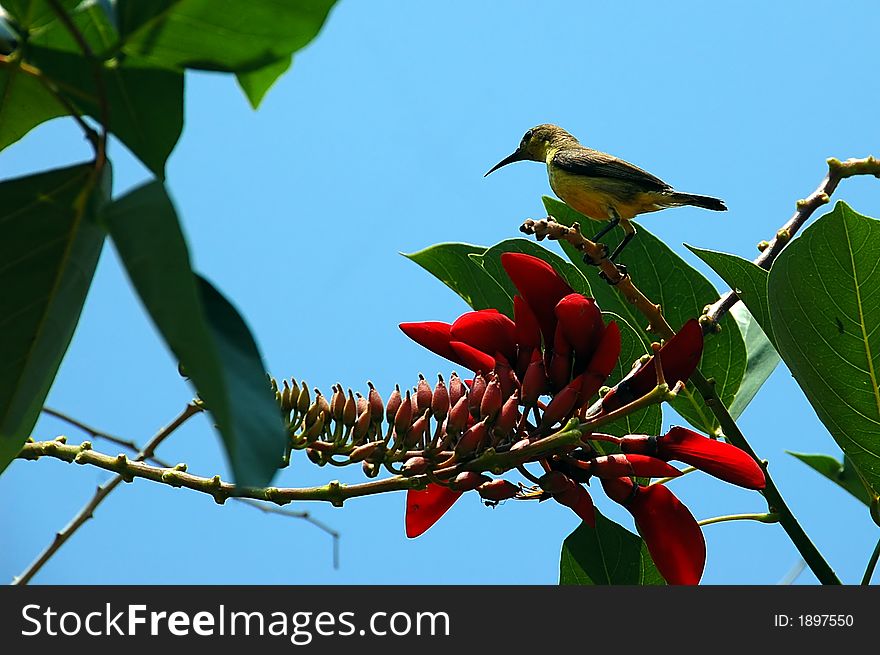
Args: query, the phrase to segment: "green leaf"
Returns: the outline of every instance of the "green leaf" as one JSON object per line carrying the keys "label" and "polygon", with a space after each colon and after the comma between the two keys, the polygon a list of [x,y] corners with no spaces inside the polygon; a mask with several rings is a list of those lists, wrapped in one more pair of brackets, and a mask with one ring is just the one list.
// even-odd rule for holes
{"label": "green leaf", "polygon": [[[659,302],[668,321],[674,329],[679,329],[687,320],[700,316],[704,307],[718,298],[718,294],[710,282],[662,242],[644,228],[638,225],[638,234],[621,256],[620,262],[626,265],[632,278],[644,294],[654,302]],[[728,405],[733,401],[746,369],[746,349],[733,317],[725,316],[721,322],[722,332],[706,340],[700,368],[706,377],[714,378],[719,396]],[[690,382],[671,404],[680,415],[698,429],[708,433],[715,429],[717,421]],[[608,284],[592,283],[594,296],[604,310],[615,312],[627,318],[631,325],[638,327],[645,344],[657,338],[644,330],[645,319]],[[568,225],[578,221],[582,226],[592,225],[590,219],[576,212],[560,201],[544,196],[545,209],[559,222]],[[589,277],[598,277],[595,268],[584,263],[581,254],[566,242],[560,242],[568,257]],[[618,228],[611,233],[618,237],[622,236],[622,231]],[[606,238],[610,243],[615,236]]]}
{"label": "green leaf", "polygon": [[146,58],[158,66],[174,69],[192,68],[232,72],[246,72],[261,69],[285,58],[311,41],[322,26],[335,0],[311,0],[307,2],[280,2],[273,0],[166,0],[147,3],[142,0],[118,0],[117,13],[126,53]]}
{"label": "green leaf", "polygon": [[[165,162],[179,139],[183,124],[183,74],[156,68],[130,57],[121,66],[103,65],[102,70],[108,99],[111,131],[158,177],[164,178]],[[84,57],[71,53],[34,46],[28,49],[28,56],[87,114],[99,121],[102,115],[93,67]]]}
{"label": "green leaf", "polygon": [[473,309],[495,308],[509,316],[513,316],[512,299],[496,280],[483,269],[479,264],[468,256],[472,254],[481,254],[487,251],[485,247],[461,243],[441,243],[405,256],[419,265],[437,278],[455,292]]}
{"label": "green leaf", "polygon": [[[641,337],[635,328],[623,317],[612,312],[603,312],[606,322],[613,320],[617,323],[621,333],[621,353],[616,366],[609,379],[609,387],[620,380],[632,370],[632,365],[648,352]],[[624,416],[617,420],[602,426],[601,431],[612,435],[621,436],[632,434],[660,435],[662,427],[662,405],[656,404]],[[609,448],[610,443],[596,442],[607,454],[617,451]]]}
{"label": "green leaf", "polygon": [[560,585],[664,585],[665,581],[657,570],[642,539],[596,511],[596,524],[595,529],[583,523],[564,540],[560,560]]}
{"label": "green leaf", "polygon": [[735,291],[740,299],[745,305],[765,334],[772,341],[772,329],[770,323],[767,290],[768,271],[745,259],[731,254],[703,249],[685,244],[687,248],[701,259]]}
{"label": "green leaf", "polygon": [[[47,25],[56,19],[56,15],[48,0],[3,0],[2,6],[24,31],[31,31]],[[69,14],[82,0],[59,0],[60,6]]]}
{"label": "green leaf", "polygon": [[787,452],[841,487],[867,506],[871,506],[871,498],[864,484],[849,459],[844,456],[843,463],[832,456],[823,454],[811,454],[786,451]]}
{"label": "green leaf", "polygon": [[772,329],[779,353],[829,432],[876,495],[880,489],[880,388],[877,381],[880,368],[880,265],[880,222],[857,213],[840,201],[831,212],[821,217],[783,250],[772,267],[767,285]]}
{"label": "green leaf", "polygon": [[38,78],[23,71],[18,65],[11,63],[7,65],[0,64],[0,150],[19,140],[32,129],[42,123],[57,117],[67,115],[67,111],[46,88]]}
{"label": "green leaf", "polygon": [[746,371],[739,389],[729,409],[731,416],[735,419],[739,417],[778,365],[780,357],[758,323],[742,302],[736,304],[731,308],[730,312],[737,322],[745,344],[747,353],[747,362]]}
{"label": "green leaf", "polygon": [[[111,19],[100,2],[85,2],[69,15],[71,20],[95,56],[101,59],[105,59],[105,52],[109,56],[119,40],[119,35]],[[28,43],[32,45],[83,55],[81,46],[61,20],[56,18],[29,36]]]}
{"label": "green leaf", "polygon": [[134,286],[151,317],[170,348],[194,383],[210,412],[222,438],[237,484],[263,486],[270,481],[280,463],[287,436],[265,374],[265,368],[250,332],[239,315],[222,296],[193,273],[186,244],[174,208],[161,183],[152,182],[133,191],[110,205],[105,215],[111,236]]}
{"label": "green leaf", "polygon": [[236,78],[239,85],[247,97],[253,109],[257,109],[266,94],[280,76],[284,74],[292,65],[292,54],[255,71],[237,73]]}
{"label": "green leaf", "polygon": [[110,178],[108,169],[103,184],[84,197],[93,169],[91,165],[84,164],[6,181],[0,184],[0,343],[0,472],[14,458],[31,432],[75,330],[103,246],[104,232],[94,221],[94,215],[109,198]]}

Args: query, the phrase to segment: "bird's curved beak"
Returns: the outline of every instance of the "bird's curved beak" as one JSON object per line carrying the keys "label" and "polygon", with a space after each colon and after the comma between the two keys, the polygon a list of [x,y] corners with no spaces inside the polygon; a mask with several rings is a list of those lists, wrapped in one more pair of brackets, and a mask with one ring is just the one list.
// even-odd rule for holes
{"label": "bird's curved beak", "polygon": [[488,171],[484,176],[484,178],[496,170],[511,163],[524,160],[526,159],[526,155],[523,151],[518,150],[513,153],[499,162]]}

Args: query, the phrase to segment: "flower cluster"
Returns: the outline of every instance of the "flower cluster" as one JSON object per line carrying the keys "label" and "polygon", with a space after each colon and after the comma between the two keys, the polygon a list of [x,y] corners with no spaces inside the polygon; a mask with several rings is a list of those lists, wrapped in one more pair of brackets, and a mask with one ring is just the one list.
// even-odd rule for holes
{"label": "flower cluster", "polygon": [[[586,524],[594,525],[594,505],[585,485],[595,476],[608,496],[629,510],[661,574],[671,584],[697,584],[705,563],[705,543],[699,525],[686,507],[662,484],[641,484],[645,477],[675,477],[681,473],[667,461],[680,461],[729,482],[753,489],[764,488],[764,472],[752,458],[734,446],[677,426],[662,436],[632,435],[618,437],[589,429],[627,411],[655,389],[669,390],[687,381],[702,355],[702,332],[696,320],[690,321],[673,337],[598,400],[593,400],[618,362],[622,337],[614,320],[606,324],[594,299],[578,294],[543,260],[520,253],[505,253],[500,261],[517,290],[513,319],[494,310],[469,311],[451,324],[437,321],[406,323],[399,326],[409,337],[434,352],[474,372],[474,378],[459,389],[461,394],[437,428],[436,447],[404,463],[403,475],[427,474],[431,482],[425,489],[408,491],[406,514],[406,534],[416,538],[433,525],[464,492],[475,489],[489,504],[511,498],[551,498],[571,508]],[[531,488],[486,476],[485,471],[501,472],[517,466],[537,484]],[[536,478],[522,469],[522,463],[539,461],[545,473]],[[569,438],[568,420],[578,418],[574,440]],[[452,449],[450,457],[437,460],[436,450]],[[428,398],[419,407],[428,415]]]}

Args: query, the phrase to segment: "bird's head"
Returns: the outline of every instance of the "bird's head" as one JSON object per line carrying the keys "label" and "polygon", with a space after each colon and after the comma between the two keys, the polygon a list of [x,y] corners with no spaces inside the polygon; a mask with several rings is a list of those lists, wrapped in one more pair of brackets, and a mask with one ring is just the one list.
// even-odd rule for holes
{"label": "bird's head", "polygon": [[542,124],[528,130],[523,137],[516,151],[498,163],[487,172],[486,176],[498,169],[513,162],[526,160],[533,161],[545,162],[549,151],[568,145],[576,145],[578,142],[576,138],[560,127],[550,124]]}

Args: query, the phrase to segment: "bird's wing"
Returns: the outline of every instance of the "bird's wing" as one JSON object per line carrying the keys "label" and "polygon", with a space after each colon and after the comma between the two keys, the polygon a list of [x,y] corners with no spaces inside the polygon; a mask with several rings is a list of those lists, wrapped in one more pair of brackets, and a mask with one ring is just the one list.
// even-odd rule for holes
{"label": "bird's wing", "polygon": [[634,183],[642,187],[647,191],[664,191],[672,189],[669,185],[655,176],[640,168],[623,160],[602,152],[586,148],[571,148],[560,150],[552,159],[553,164],[570,173],[591,177],[616,179]]}

